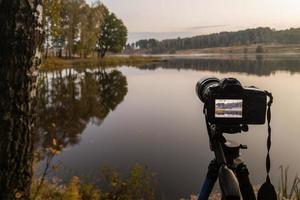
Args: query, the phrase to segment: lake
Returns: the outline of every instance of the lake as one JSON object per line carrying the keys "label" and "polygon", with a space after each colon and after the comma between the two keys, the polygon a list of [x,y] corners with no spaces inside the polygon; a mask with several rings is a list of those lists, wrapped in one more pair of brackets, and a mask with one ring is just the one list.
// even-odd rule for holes
{"label": "lake", "polygon": [[[60,147],[60,154],[56,155],[51,162],[59,166],[57,170],[49,174],[49,177],[58,177],[63,180],[68,180],[73,176],[78,176],[83,180],[96,182],[100,184],[99,177],[101,167],[105,165],[116,169],[122,172],[127,172],[136,162],[146,166],[156,174],[158,197],[169,199],[187,198],[192,194],[198,194],[206,174],[207,167],[214,154],[210,151],[204,116],[202,112],[203,105],[195,93],[195,86],[198,80],[204,76],[215,76],[219,78],[230,77],[235,77],[245,86],[253,85],[261,89],[272,91],[274,98],[271,127],[273,131],[271,152],[272,166],[271,176],[273,183],[277,185],[280,173],[279,165],[289,166],[291,177],[300,172],[299,146],[300,136],[299,126],[300,118],[300,60],[297,56],[247,57],[204,57],[190,56],[188,57],[171,57],[168,62],[156,63],[138,67],[128,66],[122,66],[104,69],[66,69],[59,71],[41,72],[39,81],[38,124],[38,134],[36,140],[36,149],[41,152],[39,171],[43,170],[45,166],[45,158],[43,152],[55,138]],[[248,145],[248,149],[241,152],[250,172],[250,179],[254,185],[261,184],[265,179],[265,165],[267,130],[267,125],[255,126],[251,125],[246,133],[225,136],[242,144]]]}

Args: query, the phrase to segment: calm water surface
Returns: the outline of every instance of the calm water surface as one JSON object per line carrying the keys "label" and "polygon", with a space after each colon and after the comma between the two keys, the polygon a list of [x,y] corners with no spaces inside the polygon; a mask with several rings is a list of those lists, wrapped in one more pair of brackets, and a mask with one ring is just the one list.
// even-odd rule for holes
{"label": "calm water surface", "polygon": [[[148,65],[141,68],[126,66],[104,70],[94,69],[89,69],[77,71],[70,69],[45,73],[41,73],[39,109],[39,133],[37,148],[42,149],[47,147],[53,137],[57,138],[62,152],[53,158],[53,163],[58,163],[60,168],[50,176],[56,176],[66,180],[75,175],[87,180],[98,181],[94,178],[99,175],[101,166],[107,165],[122,171],[126,171],[137,162],[147,166],[153,171],[157,173],[158,187],[159,194],[167,199],[178,199],[198,192],[206,173],[207,166],[213,157],[213,153],[209,149],[209,145],[204,118],[202,113],[203,105],[198,99],[195,93],[195,85],[202,76],[215,76],[219,78],[234,77],[240,80],[243,85],[248,86],[253,85],[272,92],[274,97],[274,104],[272,109],[273,145],[271,150],[272,162],[272,178],[276,186],[280,172],[278,168],[281,165],[289,165],[291,175],[296,172],[300,173],[299,146],[300,136],[299,126],[300,118],[300,58],[260,58],[252,59],[194,58],[174,58],[166,63]],[[251,181],[255,184],[261,184],[265,179],[265,166],[267,126],[250,126],[250,132],[233,135],[227,137],[249,146],[248,150],[243,150],[242,154],[249,168]],[[41,162],[41,171],[45,164]]]}

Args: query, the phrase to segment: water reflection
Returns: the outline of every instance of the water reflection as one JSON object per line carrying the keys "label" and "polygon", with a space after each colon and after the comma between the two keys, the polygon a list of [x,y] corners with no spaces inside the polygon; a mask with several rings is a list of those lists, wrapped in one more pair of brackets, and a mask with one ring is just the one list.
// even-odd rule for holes
{"label": "water reflection", "polygon": [[[211,75],[220,78],[231,76],[235,77],[245,85],[254,85],[262,89],[272,91],[275,101],[272,110],[272,125],[273,135],[272,158],[274,183],[276,183],[277,167],[282,164],[291,166],[298,171],[300,165],[296,152],[300,151],[298,143],[300,138],[298,132],[299,94],[300,60],[294,59],[277,59],[259,58],[249,59],[201,58],[177,58],[168,62],[137,68],[126,66],[118,68],[119,71],[91,71],[87,69],[82,72],[67,70],[41,74],[39,100],[39,123],[36,149],[41,153],[41,159],[46,157],[48,147],[57,147],[59,151],[65,149],[61,154],[55,157],[54,162],[60,162],[59,170],[51,175],[67,181],[73,176],[81,176],[88,182],[102,183],[97,178],[100,167],[106,164],[126,173],[130,167],[136,163],[143,164],[156,173],[159,181],[157,191],[167,199],[177,199],[188,196],[193,193],[197,193],[206,174],[208,164],[212,157],[209,147],[202,106],[195,94],[195,84],[203,76]],[[229,136],[234,140],[249,146],[249,150],[242,153],[250,171],[251,181],[255,184],[259,184],[265,181],[265,170],[266,126],[251,126],[248,134]],[[53,138],[56,138],[58,145],[53,145]],[[76,144],[75,148],[67,148]],[[122,106],[115,108],[122,102]]]}
{"label": "water reflection", "polygon": [[107,115],[117,107],[123,100],[127,93],[127,82],[126,78],[120,71],[116,70],[108,72],[103,70],[99,70],[92,72],[87,71],[79,73],[71,69],[62,71],[58,71],[51,73],[41,73],[38,84],[39,86],[37,112],[38,114],[37,127],[38,132],[36,145],[41,154],[51,148],[60,151],[69,146],[72,146],[79,143],[81,134],[89,122],[100,125]]}
{"label": "water reflection", "polygon": [[293,57],[286,57],[279,59],[260,56],[257,56],[253,58],[244,57],[240,58],[232,58],[234,59],[220,57],[222,58],[178,58],[170,59],[168,62],[148,65],[145,66],[146,69],[154,69],[158,68],[169,69],[190,69],[198,71],[207,71],[225,73],[235,72],[238,73],[245,73],[249,75],[268,76],[277,72],[278,71],[287,71],[291,73],[300,73],[300,60]]}

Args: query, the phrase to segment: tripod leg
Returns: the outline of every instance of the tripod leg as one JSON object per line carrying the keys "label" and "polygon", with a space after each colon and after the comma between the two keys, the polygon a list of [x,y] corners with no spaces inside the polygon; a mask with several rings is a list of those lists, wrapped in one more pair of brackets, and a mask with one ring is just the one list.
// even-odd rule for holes
{"label": "tripod leg", "polygon": [[200,193],[198,199],[199,200],[208,200],[209,197],[211,193],[215,183],[217,181],[218,175],[219,166],[216,160],[212,160],[210,164],[209,163],[208,171]]}
{"label": "tripod leg", "polygon": [[240,163],[235,170],[236,175],[239,183],[240,189],[243,199],[244,200],[256,200],[256,199],[252,185],[249,178],[249,172],[245,164],[244,163]]}

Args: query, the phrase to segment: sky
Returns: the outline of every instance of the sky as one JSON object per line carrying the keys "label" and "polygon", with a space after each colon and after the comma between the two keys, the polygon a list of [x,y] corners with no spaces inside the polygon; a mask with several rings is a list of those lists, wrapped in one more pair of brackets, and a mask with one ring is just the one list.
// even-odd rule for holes
{"label": "sky", "polygon": [[[101,0],[105,5],[120,18],[123,20],[129,31],[129,38],[128,42],[132,42],[141,39],[153,38],[160,39],[183,37],[206,34],[223,31],[233,31],[262,26],[266,26],[277,29],[284,29],[292,27],[300,27],[300,0]],[[86,0],[90,3],[94,0]]]}

